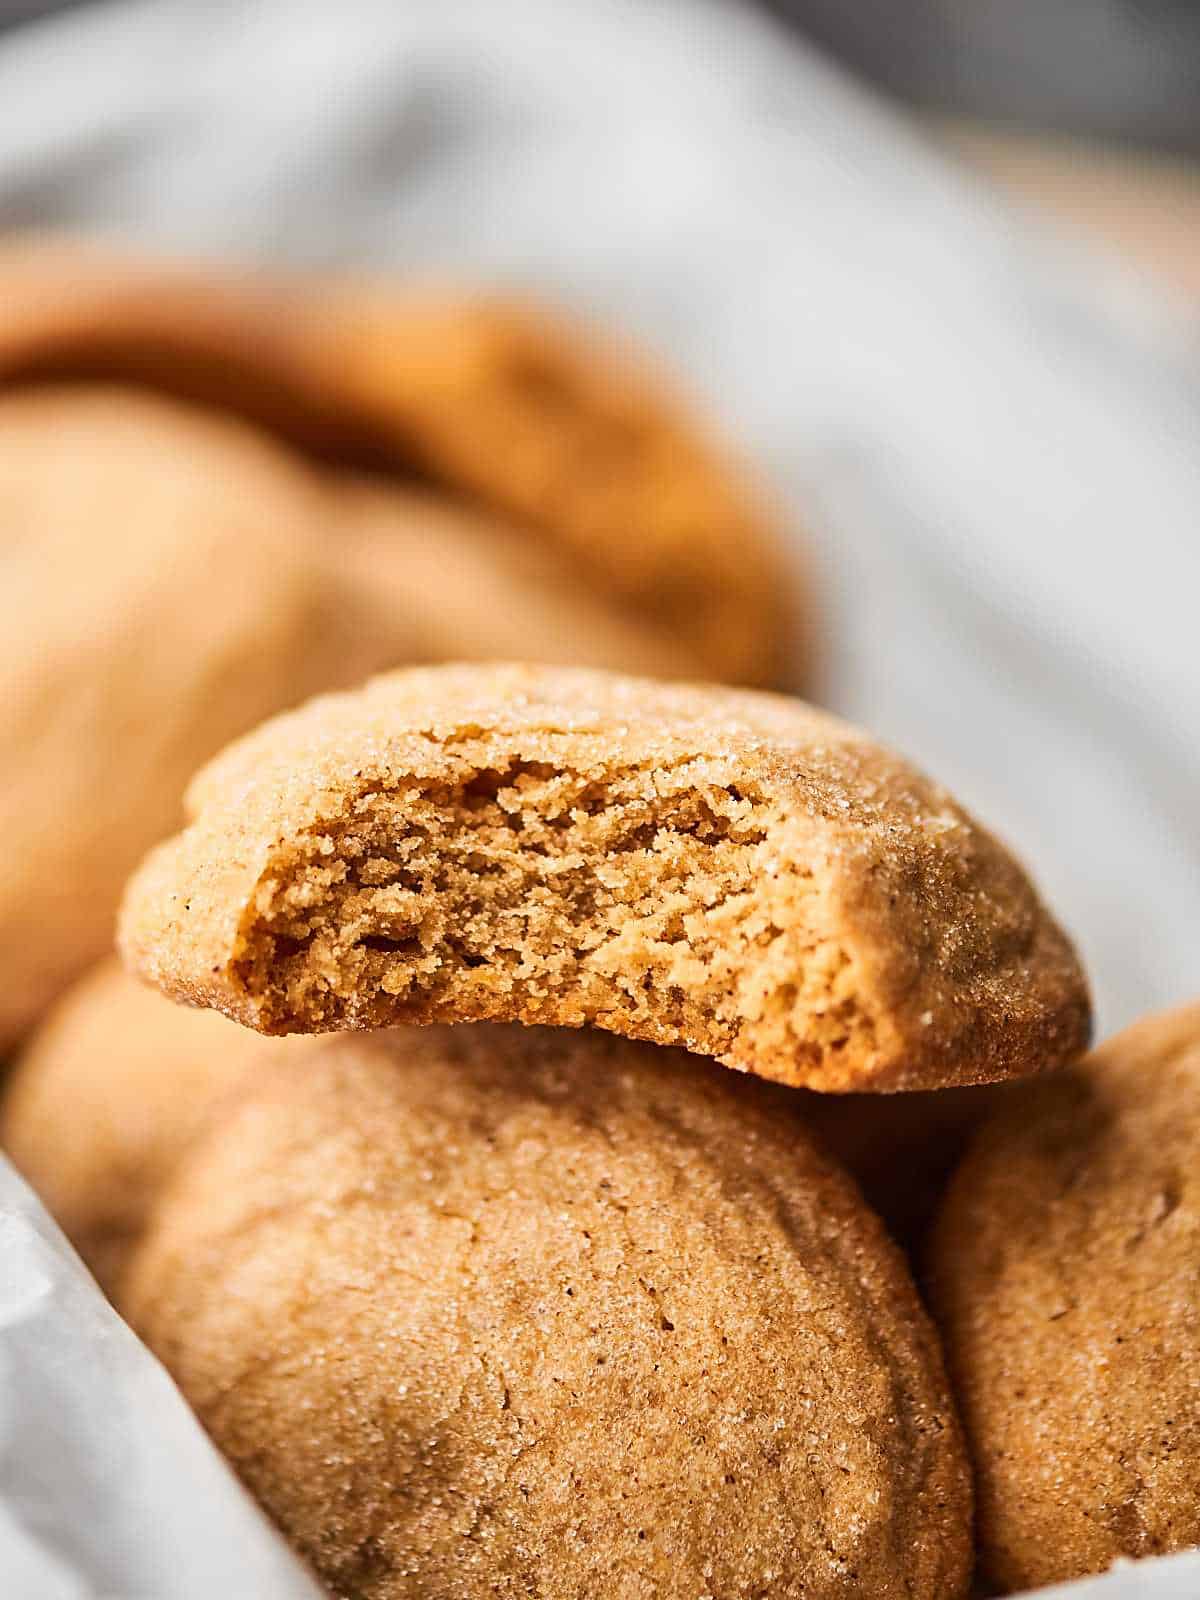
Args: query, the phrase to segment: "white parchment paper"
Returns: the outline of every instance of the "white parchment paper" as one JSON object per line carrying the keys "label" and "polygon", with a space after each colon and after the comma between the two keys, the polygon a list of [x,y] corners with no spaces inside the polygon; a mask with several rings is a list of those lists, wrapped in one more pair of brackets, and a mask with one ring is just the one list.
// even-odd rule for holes
{"label": "white parchment paper", "polygon": [[220,1459],[163,1370],[113,1311],[30,1190],[0,1156],[0,1595],[9,1600],[314,1600],[322,1591],[308,1578]]}
{"label": "white parchment paper", "polygon": [[[338,0],[145,0],[88,8],[0,40],[0,224],[100,228],[187,250],[255,259],[384,266],[533,289],[630,327],[668,356],[775,485],[820,579],[828,645],[824,698],[943,776],[1027,857],[1089,961],[1104,1031],[1200,991],[1200,645],[1200,348],[1193,318],[1096,256],[1042,236],[831,69],[746,8],[691,0]],[[0,1564],[53,1553],[60,1585],[36,1594],[220,1592],[204,1562],[253,1542],[256,1529],[135,1347],[119,1336],[25,1200],[0,1237],[7,1317],[0,1329]],[[1104,1579],[1095,1595],[1195,1598],[1200,1590],[1194,1558]],[[269,1595],[282,1567],[265,1578],[224,1592]],[[194,1468],[170,1469],[168,1432]]]}

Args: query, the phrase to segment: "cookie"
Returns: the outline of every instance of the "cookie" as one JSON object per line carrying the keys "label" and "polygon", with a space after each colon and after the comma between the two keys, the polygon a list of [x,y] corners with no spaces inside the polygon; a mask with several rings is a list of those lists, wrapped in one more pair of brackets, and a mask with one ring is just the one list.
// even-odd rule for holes
{"label": "cookie", "polygon": [[329,297],[324,314],[308,323],[321,347],[310,353],[347,397],[347,410],[362,410],[380,425],[398,458],[415,463],[428,477],[548,540],[574,559],[583,582],[680,642],[700,662],[702,674],[721,681],[766,685],[807,680],[815,651],[810,606],[798,598],[796,562],[785,563],[771,517],[745,475],[718,447],[668,385],[631,347],[595,335],[535,307],[505,300],[357,287]]}
{"label": "cookie", "polygon": [[[683,404],[638,356],[535,309],[468,294],[451,295],[194,269],[66,240],[12,241],[0,254],[0,385],[99,378],[147,385],[169,395],[219,408],[277,433],[328,465],[363,467],[426,483],[513,528],[558,558],[576,588],[628,628],[658,635],[701,674],[734,681],[774,682],[806,672],[811,654],[810,606],[798,597],[799,575],[758,495]],[[641,661],[616,657],[605,664],[640,670]]]}
{"label": "cookie", "polygon": [[495,520],[422,490],[372,480],[353,480],[341,486],[330,512],[331,557],[342,579],[356,586],[356,602],[383,636],[375,655],[399,664],[437,663],[448,658],[485,660],[513,656],[549,663],[611,667],[667,678],[696,676],[698,662],[669,632],[622,613],[581,586],[577,571],[553,548]]}
{"label": "cookie", "polygon": [[759,1105],[759,1086],[679,1054],[591,1033],[480,1027],[412,1030],[324,1042],[299,1070],[272,1071],[187,1157],[127,1275],[123,1308],[170,1369],[215,1440],[280,1527],[336,1593],[377,1600],[535,1593],[552,1597],[754,1595],[922,1600],[963,1594],[970,1564],[970,1484],[937,1347],[900,1258],[850,1184],[791,1119]]}
{"label": "cookie", "polygon": [[1145,1020],[1108,1042],[1075,1069],[1022,1089],[976,1139],[954,1180],[935,1231],[932,1261],[934,1300],[978,1473],[980,1559],[1006,1592],[1103,1571],[1119,1558],[1156,1555],[1200,1544],[1200,1296],[1200,1005]]}
{"label": "cookie", "polygon": [[1029,1073],[1064,1062],[1084,1046],[1090,1022],[1086,986],[1073,952],[1014,860],[939,787],[847,725],[787,699],[569,670],[455,666],[397,673],[269,724],[218,758],[191,787],[192,826],[149,858],[127,891],[121,934],[128,962],[174,997],[214,1008],[266,1033],[386,1026],[405,1021],[506,1020],[599,1028],[692,1050],[779,1081],[824,1090],[928,1088]]}
{"label": "cookie", "polygon": [[0,1145],[39,1195],[107,1292],[114,1293],[132,1247],[140,1236],[155,1201],[191,1141],[240,1084],[278,1056],[290,1062],[311,1047],[305,1040],[270,1040],[232,1025],[213,1013],[173,1006],[129,977],[112,958],[91,971],[60,1000],[31,1039],[8,1082],[0,1109]]}
{"label": "cookie", "polygon": [[324,529],[327,499],[299,461],[242,424],[134,390],[51,386],[0,395],[0,833],[0,1048],[17,1038],[71,979],[111,947],[115,909],[124,879],[146,848],[176,825],[185,782],[198,763],[271,712],[396,659],[363,647],[361,619],[330,577]]}
{"label": "cookie", "polygon": [[70,236],[11,236],[0,249],[0,387],[11,389],[45,383],[104,383],[140,387],[252,422],[322,457],[372,462],[384,454],[384,444],[367,418],[347,409],[340,396],[330,393],[320,367],[306,353],[317,337],[303,330],[314,311],[299,282],[171,262]]}

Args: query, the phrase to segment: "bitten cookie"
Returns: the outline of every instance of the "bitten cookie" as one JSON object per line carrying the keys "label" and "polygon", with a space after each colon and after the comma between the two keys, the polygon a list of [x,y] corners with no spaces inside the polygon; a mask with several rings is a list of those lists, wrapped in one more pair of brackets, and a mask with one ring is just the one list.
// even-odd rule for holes
{"label": "bitten cookie", "polygon": [[[552,558],[592,611],[603,607],[618,628],[658,637],[684,670],[732,681],[771,683],[803,677],[811,655],[811,609],[798,594],[798,566],[741,470],[726,458],[691,412],[637,354],[536,309],[481,296],[197,269],[73,241],[25,238],[0,248],[0,386],[53,381],[116,380],[226,411],[300,446],[324,467],[363,468],[422,482],[512,529]],[[614,655],[605,664],[641,671],[644,658]]]}
{"label": "bitten cookie", "polygon": [[782,1082],[825,1090],[923,1088],[1031,1073],[1073,1057],[1085,1044],[1090,1021],[1086,986],[1073,952],[1014,860],[941,789],[854,729],[792,700],[695,686],[673,687],[593,672],[499,666],[400,672],[268,724],[202,771],[191,790],[193,825],[153,854],[130,884],[121,926],[127,960],[175,998],[214,1007],[263,1032],[315,1031],[433,1020],[506,1020],[599,1028],[695,1051]]}
{"label": "bitten cookie", "polygon": [[313,1046],[303,1039],[271,1040],[232,1025],[213,1013],[173,1006],[129,977],[113,959],[94,969],[59,1001],[31,1039],[6,1086],[0,1109],[0,1145],[33,1187],[110,1296],[154,1204],[192,1139],[243,1082],[277,1058],[292,1062]]}
{"label": "bitten cookie", "polygon": [[1200,1544],[1200,1043],[1200,1005],[1143,1021],[1105,1044],[1077,1068],[1020,1091],[974,1142],[950,1189],[933,1239],[932,1274],[935,1304],[977,1469],[981,1562],[1005,1590],[1023,1589],[1104,1570],[1117,1558],[1160,1554]]}
{"label": "bitten cookie", "polygon": [[964,1593],[970,1565],[970,1483],[935,1341],[898,1255],[844,1176],[809,1143],[798,1120],[759,1105],[759,1086],[680,1055],[595,1034],[482,1027],[417,1030],[325,1042],[300,1070],[275,1071],[187,1157],[127,1275],[124,1305],[256,1496],[338,1595],[467,1599],[507,1592],[582,1600],[763,1595],[821,1600],[949,1600]]}

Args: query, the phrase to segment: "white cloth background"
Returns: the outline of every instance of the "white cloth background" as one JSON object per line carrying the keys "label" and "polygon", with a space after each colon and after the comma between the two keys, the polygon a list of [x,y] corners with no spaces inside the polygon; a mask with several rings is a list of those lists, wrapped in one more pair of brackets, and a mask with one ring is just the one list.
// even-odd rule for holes
{"label": "white cloth background", "polygon": [[0,41],[0,224],[97,228],[189,250],[267,261],[370,264],[534,289],[633,329],[669,358],[774,485],[815,554],[829,652],[823,697],[943,777],[1024,854],[1082,947],[1095,980],[1102,1032],[1200,991],[1200,644],[1200,341],[1189,317],[1098,257],[1042,237],[863,94],[750,9],[697,0],[338,0],[140,0],[82,10]]}
{"label": "white cloth background", "polygon": [[165,1373],[105,1301],[35,1197],[0,1157],[0,1594],[7,1600],[318,1600],[319,1593],[230,1474]]}

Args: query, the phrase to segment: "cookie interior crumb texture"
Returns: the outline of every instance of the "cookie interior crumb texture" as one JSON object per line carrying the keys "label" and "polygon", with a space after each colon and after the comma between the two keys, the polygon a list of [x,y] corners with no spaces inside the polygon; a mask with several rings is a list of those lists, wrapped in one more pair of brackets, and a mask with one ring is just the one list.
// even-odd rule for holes
{"label": "cookie interior crumb texture", "polygon": [[1115,1560],[1164,1554],[1200,1545],[1200,1004],[1144,1020],[1108,1042],[1074,1069],[1013,1090],[1004,1108],[978,1135],[952,1184],[933,1238],[930,1282],[976,1468],[981,1562],[1006,1593],[1106,1571]]}
{"label": "cookie interior crumb texture", "polygon": [[1058,1065],[1084,1048],[1090,1023],[1087,988],[1072,950],[1013,859],[940,788],[848,726],[787,699],[694,686],[672,687],[596,672],[497,666],[399,672],[269,723],[214,761],[192,786],[193,825],[150,857],[126,893],[122,938],[128,961],[178,999],[214,1007],[263,1032],[318,1031],[440,1020],[502,1020],[598,1027],[654,1042],[680,1045],[770,1078],[823,1090],[920,1088],[1004,1078]]}
{"label": "cookie interior crumb texture", "polygon": [[325,1040],[300,1069],[271,1067],[253,1094],[189,1154],[129,1272],[124,1305],[253,1492],[336,1594],[366,1600],[536,1594],[546,1600],[694,1600],[699,1595],[815,1600],[952,1600],[965,1592],[970,1560],[970,1480],[935,1341],[900,1258],[850,1184],[763,1086],[675,1053],[591,1033],[478,1026]]}

